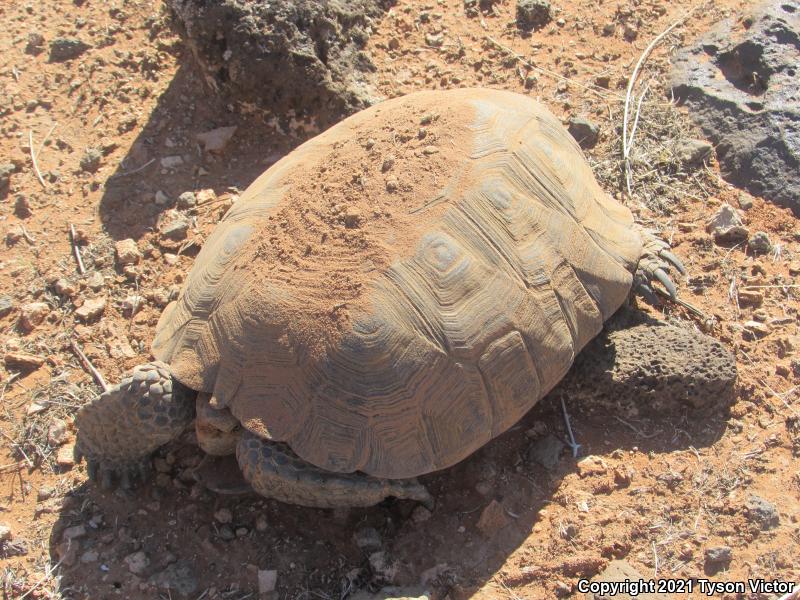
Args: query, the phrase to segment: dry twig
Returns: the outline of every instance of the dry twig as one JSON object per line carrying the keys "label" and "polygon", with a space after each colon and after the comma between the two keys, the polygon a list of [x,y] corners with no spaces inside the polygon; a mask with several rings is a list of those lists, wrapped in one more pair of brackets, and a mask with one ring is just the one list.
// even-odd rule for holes
{"label": "dry twig", "polygon": [[53,576],[54,571],[61,565],[61,559],[52,567],[48,567],[45,576],[18,599],[22,600],[31,594],[45,583],[50,580]]}
{"label": "dry twig", "polygon": [[70,238],[73,251],[75,257],[78,265],[78,270],[81,275],[84,275],[86,271],[84,265],[79,247],[76,240],[76,233],[73,225],[71,223],[69,226]]}
{"label": "dry twig", "polygon": [[0,431],[0,435],[6,438],[12,445],[18,449],[25,459],[29,466],[29,467],[33,468],[34,464],[24,451],[20,444],[15,441],[3,431]]}
{"label": "dry twig", "polygon": [[624,104],[622,137],[623,145],[623,164],[625,171],[625,177],[626,185],[629,196],[632,196],[630,172],[630,163],[629,159],[633,141],[633,135],[635,131],[635,125],[638,120],[639,109],[641,108],[641,98],[639,102],[633,129],[629,132],[629,125],[630,105],[634,87],[639,75],[640,70],[649,56],[655,48],[672,30],[681,25],[705,3],[701,3],[683,15],[652,40],[642,53],[637,62],[629,81]]}
{"label": "dry twig", "polygon": [[120,172],[116,173],[108,178],[111,179],[117,177],[128,176],[139,172],[145,169],[153,163],[156,160],[153,158],[148,161],[139,167],[131,171],[124,172]]}
{"label": "dry twig", "polygon": [[46,135],[43,140],[40,144],[36,152],[37,156],[41,156],[42,151],[43,149],[57,125],[57,122],[54,122]]}
{"label": "dry twig", "polygon": [[34,150],[33,134],[31,129],[29,131],[29,137],[30,155],[35,173],[42,186],[45,188],[47,187],[46,183],[41,174],[37,163],[36,154]]}
{"label": "dry twig", "polygon": [[103,392],[108,391],[108,386],[102,375],[94,366],[80,348],[75,340],[71,338],[70,340],[71,348],[81,361],[85,368],[91,373],[98,385],[102,388]]}

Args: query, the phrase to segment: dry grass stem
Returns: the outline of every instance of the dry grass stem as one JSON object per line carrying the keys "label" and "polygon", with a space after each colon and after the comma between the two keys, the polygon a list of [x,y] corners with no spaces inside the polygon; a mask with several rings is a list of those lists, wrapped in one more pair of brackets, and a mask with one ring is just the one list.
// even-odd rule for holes
{"label": "dry grass stem", "polygon": [[81,361],[85,368],[91,373],[98,385],[102,388],[103,392],[108,391],[108,386],[102,375],[94,366],[80,348],[75,340],[71,338],[70,340],[71,348]]}
{"label": "dry grass stem", "polygon": [[593,84],[587,85],[573,79],[568,78],[549,70],[534,65],[508,47],[500,43],[490,36],[485,36],[485,39],[499,49],[516,59],[530,69],[547,76],[563,81],[581,88],[593,93],[603,98],[609,97],[616,97],[622,99],[619,95]]}
{"label": "dry grass stem", "polygon": [[36,154],[34,150],[34,146],[33,135],[32,130],[29,130],[29,139],[30,155],[33,167],[39,181],[44,188],[47,187],[46,183],[42,176],[38,166],[37,161]]}
{"label": "dry grass stem", "polygon": [[84,275],[86,271],[82,258],[81,254],[80,249],[76,241],[76,235],[74,227],[71,223],[69,227],[71,245],[77,262],[78,270],[81,275]]}
{"label": "dry grass stem", "polygon": [[[638,79],[641,69],[649,56],[655,48],[669,33],[682,24],[701,7],[705,5],[705,2],[696,6],[674,22],[651,41],[639,57],[629,81],[624,103],[622,141],[624,167],[626,172],[625,178],[628,194],[632,195],[631,185],[632,181],[628,172],[630,168],[629,159],[633,143],[633,136],[639,116],[642,101],[640,97],[633,127],[629,134],[629,125],[630,105],[633,94],[633,90]],[[646,95],[647,87],[642,95]]]}

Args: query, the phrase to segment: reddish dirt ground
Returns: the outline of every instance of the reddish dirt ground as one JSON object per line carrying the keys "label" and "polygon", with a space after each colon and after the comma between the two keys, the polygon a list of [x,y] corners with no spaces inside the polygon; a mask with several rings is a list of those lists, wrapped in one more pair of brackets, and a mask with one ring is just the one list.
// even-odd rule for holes
{"label": "reddish dirt ground", "polygon": [[[688,277],[680,281],[681,296],[709,318],[700,318],[676,305],[650,311],[718,337],[737,357],[739,379],[733,404],[701,417],[690,412],[651,416],[612,413],[613,399],[566,401],[584,460],[564,453],[553,470],[528,460],[529,446],[548,432],[566,438],[556,389],[517,426],[453,469],[423,478],[438,500],[432,515],[415,511],[415,505],[392,501],[370,509],[324,511],[293,507],[251,496],[216,496],[192,481],[191,470],[201,457],[191,444],[176,442],[158,454],[156,480],[136,491],[104,493],[86,482],[85,464],[64,464],[74,437],[70,416],[100,389],[76,357],[71,339],[110,382],[145,359],[159,313],[180,285],[205,237],[243,189],[263,170],[310,135],[272,115],[253,115],[210,94],[156,1],[78,2],[48,0],[0,5],[0,162],[16,165],[0,207],[6,246],[0,252],[0,291],[14,306],[0,318],[0,343],[7,362],[0,379],[0,522],[12,530],[0,553],[4,598],[242,598],[258,595],[258,570],[277,570],[276,598],[342,598],[355,589],[378,589],[384,582],[426,588],[435,599],[577,597],[577,579],[596,575],[610,559],[624,558],[647,577],[710,577],[724,582],[756,577],[800,581],[800,495],[799,334],[800,226],[789,212],[737,191],[707,172],[715,184],[655,212],[628,200],[642,219],[657,226],[687,263]],[[377,86],[386,97],[421,89],[477,85],[515,90],[542,100],[561,118],[585,113],[601,124],[601,143],[589,158],[601,170],[618,132],[626,81],[645,45],[694,4],[639,1],[559,2],[553,23],[526,38],[516,31],[512,1],[495,2],[493,12],[467,18],[461,0],[400,0],[377,25],[368,49],[377,67]],[[754,205],[742,214],[749,231],[766,231],[775,249],[756,256],[745,246],[717,246],[703,225],[723,202]],[[671,50],[725,16],[743,13],[747,1],[719,0],[696,12],[648,61],[659,75]],[[201,151],[194,135],[230,124],[239,128],[221,155]],[[48,63],[48,44],[58,37],[78,38],[92,46],[67,62]],[[753,494],[775,505],[780,525],[763,531],[745,506]],[[122,268],[115,259],[114,244],[129,237],[135,241],[142,258]],[[705,550],[729,545],[733,560],[717,573],[706,564]],[[41,302],[41,322],[27,329],[20,314],[30,302]],[[203,190],[194,208],[173,208],[182,192]],[[80,276],[69,238],[73,225],[86,273]],[[21,370],[12,358],[22,352],[42,361]],[[478,521],[493,501],[499,506],[494,519],[479,529]],[[372,546],[356,543],[367,527],[379,533]],[[385,552],[383,575],[367,558],[374,551]],[[40,54],[31,33],[45,37]],[[618,185],[602,180],[621,199]],[[99,297],[105,307],[90,310]]]}

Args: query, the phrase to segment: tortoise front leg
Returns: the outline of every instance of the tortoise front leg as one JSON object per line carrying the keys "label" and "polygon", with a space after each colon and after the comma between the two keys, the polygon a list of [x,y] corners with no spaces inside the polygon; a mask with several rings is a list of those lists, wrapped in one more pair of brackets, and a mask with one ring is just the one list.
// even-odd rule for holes
{"label": "tortoise front leg", "polygon": [[89,477],[105,488],[111,488],[117,481],[122,487],[129,488],[139,479],[145,480],[149,469],[149,459],[152,452],[181,433],[194,417],[194,392],[174,380],[167,365],[161,362],[153,362],[136,367],[130,376],[81,408],[76,415],[77,436],[76,455],[86,457]]}
{"label": "tortoise front leg", "polygon": [[285,444],[267,441],[245,430],[237,447],[237,458],[245,478],[259,495],[292,504],[324,508],[372,506],[391,496],[418,501],[430,508],[433,508],[433,498],[424,486],[413,480],[392,480],[375,478],[361,473],[338,473],[326,471],[302,460]]}
{"label": "tortoise front leg", "polygon": [[681,262],[672,252],[668,243],[656,236],[651,232],[637,225],[643,242],[643,250],[633,279],[633,291],[639,294],[652,304],[657,304],[653,282],[660,281],[672,299],[677,298],[677,289],[669,275],[672,268],[685,275],[685,268]]}

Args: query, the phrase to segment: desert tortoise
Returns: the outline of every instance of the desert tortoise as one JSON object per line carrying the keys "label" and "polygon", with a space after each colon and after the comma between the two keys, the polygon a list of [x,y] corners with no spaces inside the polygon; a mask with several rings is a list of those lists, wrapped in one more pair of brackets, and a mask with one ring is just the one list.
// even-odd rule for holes
{"label": "desert tortoise", "polygon": [[[195,417],[198,442],[210,454],[235,453],[245,478],[262,495],[306,506],[373,505],[388,496],[431,502],[430,494],[414,477],[453,465],[511,427],[567,373],[576,356],[629,297],[633,287],[652,292],[649,282],[658,279],[674,294],[669,267],[683,268],[664,243],[635,225],[630,211],[601,191],[575,142],[548,109],[527,97],[504,91],[466,89],[417,93],[380,103],[349,118],[300,146],[261,175],[228,212],[201,249],[179,298],[166,308],[158,324],[152,350],[157,361],[134,369],[132,375],[81,409],[77,415],[78,451],[87,458],[89,475],[105,485],[129,485],[142,474],[154,449],[179,435]],[[720,345],[666,326],[641,347],[652,353],[670,336],[694,358],[719,354]]]}

